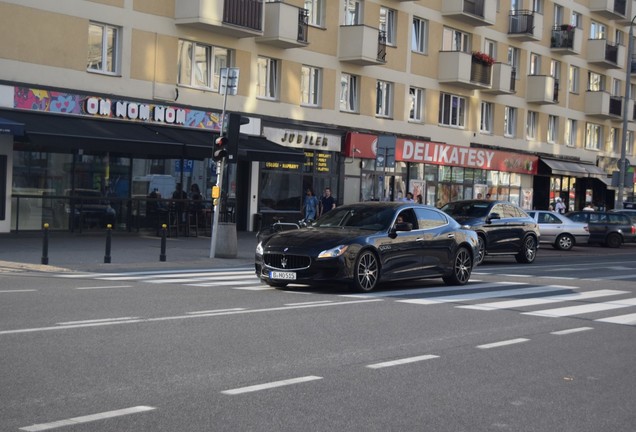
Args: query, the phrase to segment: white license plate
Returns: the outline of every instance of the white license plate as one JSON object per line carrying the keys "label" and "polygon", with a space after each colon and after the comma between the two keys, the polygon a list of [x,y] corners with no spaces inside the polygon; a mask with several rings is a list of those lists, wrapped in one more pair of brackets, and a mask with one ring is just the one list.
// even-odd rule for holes
{"label": "white license plate", "polygon": [[292,272],[272,271],[270,273],[270,279],[275,279],[292,280],[296,280],[296,273]]}

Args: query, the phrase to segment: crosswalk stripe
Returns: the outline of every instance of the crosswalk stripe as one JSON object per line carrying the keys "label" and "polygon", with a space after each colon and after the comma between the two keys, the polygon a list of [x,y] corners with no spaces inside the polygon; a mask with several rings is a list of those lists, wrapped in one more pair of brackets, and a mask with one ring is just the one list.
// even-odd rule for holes
{"label": "crosswalk stripe", "polygon": [[230,276],[235,277],[255,277],[254,270],[250,271],[216,272],[208,271],[210,272],[183,273],[175,273],[165,274],[161,273],[137,275],[97,276],[96,279],[113,281],[130,280],[130,281],[135,280],[164,279],[170,281],[187,278],[191,279],[198,278],[218,278]]}
{"label": "crosswalk stripe", "polygon": [[523,315],[529,315],[547,317],[562,317],[583,314],[604,311],[628,307],[636,305],[636,298],[632,298],[628,299],[624,299],[611,302],[598,303],[567,307],[552,309],[541,310],[532,312],[524,312]]}
{"label": "crosswalk stripe", "polygon": [[397,302],[426,305],[442,303],[457,302],[487,298],[507,297],[516,295],[535,294],[563,290],[564,287],[542,286],[540,287],[522,288],[516,289],[492,291],[473,293],[462,294],[449,296],[434,297],[423,299],[413,299],[397,300]]}
{"label": "crosswalk stripe", "polygon": [[256,280],[259,280],[253,275],[238,275],[233,277],[225,276],[221,277],[193,278],[169,279],[153,279],[145,280],[142,282],[157,284],[181,283],[198,282],[204,283],[207,282],[218,282],[245,283],[252,283]]}
{"label": "crosswalk stripe", "polygon": [[600,319],[596,319],[595,321],[617,324],[636,326],[636,312],[631,314],[623,315],[611,317]]}
{"label": "crosswalk stripe", "polygon": [[529,285],[524,282],[489,282],[487,283],[470,283],[464,286],[452,287],[428,288],[409,289],[392,291],[383,291],[360,294],[344,294],[340,297],[357,298],[368,298],[387,297],[411,295],[445,292],[468,291],[480,289],[507,286]]}
{"label": "crosswalk stripe", "polygon": [[544,297],[524,299],[485,303],[473,305],[467,305],[457,306],[458,308],[489,311],[490,310],[507,309],[511,309],[530,306],[568,301],[572,301],[588,299],[627,293],[627,291],[613,290],[595,290],[597,291],[583,292],[579,292],[571,294],[559,295]]}

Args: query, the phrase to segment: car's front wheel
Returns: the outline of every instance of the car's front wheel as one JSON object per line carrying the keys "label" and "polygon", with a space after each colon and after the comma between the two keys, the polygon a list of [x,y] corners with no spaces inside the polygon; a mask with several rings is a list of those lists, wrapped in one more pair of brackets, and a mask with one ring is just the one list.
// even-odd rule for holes
{"label": "car's front wheel", "polygon": [[364,250],[360,254],[355,261],[353,286],[358,291],[365,292],[369,292],[375,289],[379,281],[379,263],[375,254],[369,250]]}
{"label": "car's front wheel", "polygon": [[572,249],[574,245],[575,241],[573,237],[569,234],[560,234],[554,243],[554,247],[559,250],[568,251]]}
{"label": "car's front wheel", "polygon": [[465,285],[469,280],[472,272],[473,264],[473,260],[469,251],[464,247],[460,247],[456,253],[453,262],[453,267],[452,272],[448,275],[443,277],[443,281],[448,285]]}
{"label": "car's front wheel", "polygon": [[520,252],[516,256],[517,262],[522,263],[532,263],[536,259],[537,245],[537,240],[533,236],[529,235],[523,241],[522,247]]}

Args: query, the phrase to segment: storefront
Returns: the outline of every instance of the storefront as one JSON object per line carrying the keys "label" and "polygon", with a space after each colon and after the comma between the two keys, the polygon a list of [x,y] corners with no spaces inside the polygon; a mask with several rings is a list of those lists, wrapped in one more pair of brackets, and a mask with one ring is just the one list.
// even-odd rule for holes
{"label": "storefront", "polygon": [[[2,134],[2,153],[6,158],[7,169],[1,172],[7,195],[4,208],[5,219],[0,221],[1,232],[12,230],[38,230],[45,223],[58,230],[74,229],[74,219],[69,214],[70,197],[81,193],[109,206],[108,211],[115,215],[113,222],[116,229],[136,229],[144,226],[144,199],[151,192],[149,179],[155,176],[172,177],[174,186],[179,182],[186,192],[195,183],[202,192],[205,206],[211,207],[210,190],[216,182],[216,165],[211,161],[212,145],[220,128],[220,113],[179,106],[170,106],[143,101],[133,101],[97,95],[87,95],[64,91],[20,87],[0,86],[0,117],[6,122],[24,127],[23,133]],[[262,137],[240,134],[237,160],[230,165],[230,172],[246,186],[243,194],[258,193],[249,189],[250,164],[269,161],[292,160],[301,165],[305,158],[301,151],[274,143]],[[249,218],[247,206],[237,200],[232,217],[245,223]],[[165,187],[162,198],[167,199],[172,192]],[[224,193],[226,197],[236,196],[236,189]],[[260,122],[255,118],[254,127],[260,134]]]}
{"label": "storefront", "polygon": [[538,157],[530,155],[480,148],[464,147],[400,137],[350,133],[347,137],[345,145],[345,156],[360,159],[360,200],[396,200],[402,198],[409,191],[416,197],[421,196],[422,203],[439,207],[450,201],[483,197],[490,193],[491,199],[508,200],[526,209],[533,209],[533,185],[532,180],[538,169]]}

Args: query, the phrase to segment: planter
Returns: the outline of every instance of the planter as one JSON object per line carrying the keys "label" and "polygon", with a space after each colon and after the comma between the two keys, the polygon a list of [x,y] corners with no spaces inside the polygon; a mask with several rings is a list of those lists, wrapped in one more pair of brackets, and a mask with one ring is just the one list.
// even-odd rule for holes
{"label": "planter", "polygon": [[476,62],[473,62],[471,66],[471,73],[470,78],[471,82],[475,82],[489,86],[491,84],[492,66]]}

